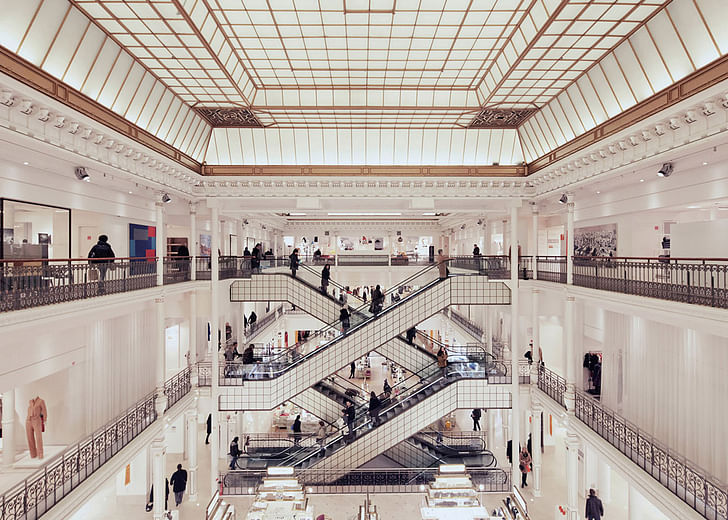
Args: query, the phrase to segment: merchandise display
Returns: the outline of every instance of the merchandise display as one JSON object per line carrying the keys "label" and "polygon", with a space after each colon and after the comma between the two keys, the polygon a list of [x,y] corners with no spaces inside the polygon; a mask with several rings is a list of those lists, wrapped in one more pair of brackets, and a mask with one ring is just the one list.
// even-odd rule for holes
{"label": "merchandise display", "polygon": [[486,520],[491,518],[488,513],[486,508],[480,504],[477,492],[468,474],[464,471],[466,467],[459,465],[443,465],[435,479],[428,488],[424,503],[421,508],[421,515],[424,520]]}
{"label": "merchandise display", "polygon": [[26,433],[30,455],[31,458],[44,458],[43,442],[42,435],[45,430],[48,415],[46,405],[44,400],[37,396],[29,401],[26,423]]}
{"label": "merchandise display", "polygon": [[247,513],[246,520],[314,520],[313,508],[308,503],[303,487],[293,475],[270,476],[269,468],[269,476],[263,479],[262,484],[258,487],[258,491],[254,502]]}
{"label": "merchandise display", "polygon": [[307,433],[315,433],[318,427],[318,417],[288,402],[276,408],[273,418],[272,425],[275,430],[286,430],[290,431],[296,417],[299,415],[301,416],[301,431]]}

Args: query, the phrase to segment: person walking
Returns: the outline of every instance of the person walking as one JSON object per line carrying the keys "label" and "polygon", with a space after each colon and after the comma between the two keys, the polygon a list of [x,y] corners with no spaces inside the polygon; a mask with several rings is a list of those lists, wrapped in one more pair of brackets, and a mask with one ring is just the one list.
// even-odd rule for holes
{"label": "person walking", "polygon": [[187,471],[183,469],[181,464],[177,464],[177,470],[171,475],[170,481],[175,498],[175,504],[178,508],[183,499],[183,496],[186,489],[187,478]]}
{"label": "person walking", "polygon": [[298,254],[300,249],[295,248],[289,257],[289,266],[291,271],[292,277],[296,278],[296,271],[298,270],[300,262]]}
{"label": "person walking", "polygon": [[528,487],[527,478],[528,474],[531,470],[531,463],[532,459],[526,447],[523,447],[520,453],[519,458],[519,468],[522,474],[522,478],[521,487]]}
{"label": "person walking", "polygon": [[585,516],[587,520],[601,520],[602,516],[604,516],[604,511],[603,506],[601,500],[597,497],[595,489],[589,489],[589,496],[586,501],[586,507]]}
{"label": "person walking", "polygon": [[323,294],[326,296],[330,278],[330,265],[328,261],[322,270],[321,277],[321,289]]}
{"label": "person walking", "polygon": [[371,422],[370,429],[379,425],[378,415],[381,402],[375,392],[371,391],[370,395],[369,406],[369,413]]}
{"label": "person walking", "polygon": [[325,444],[326,438],[328,434],[328,430],[323,420],[319,420],[318,427],[315,435],[316,441],[320,448],[319,452],[319,456],[324,456],[326,451]]}
{"label": "person walking", "polygon": [[350,379],[354,378],[356,367],[355,361],[352,361],[350,364],[350,372],[349,379]]}
{"label": "person walking", "polygon": [[442,371],[442,375],[443,379],[448,377],[448,372],[447,368],[448,364],[448,355],[446,351],[441,345],[436,356],[438,365]]}
{"label": "person walking", "polygon": [[206,423],[206,439],[205,444],[209,444],[209,438],[211,434],[212,430],[212,419],[211,414],[209,414]]}
{"label": "person walking", "polygon": [[346,401],[346,406],[343,411],[344,413],[347,426],[348,430],[348,435],[351,439],[353,437],[353,433],[354,423],[356,411],[354,406],[351,401]]}
{"label": "person walking", "polygon": [[238,458],[241,454],[239,447],[238,440],[239,442],[239,437],[235,436],[233,440],[230,445],[230,450],[229,455],[231,456],[231,460],[229,466],[229,470],[234,470]]}
{"label": "person walking", "polygon": [[97,244],[93,246],[89,252],[88,257],[90,259],[89,263],[93,265],[98,269],[99,275],[99,290],[103,292],[103,284],[109,264],[113,263],[115,256],[115,254],[110,244],[109,245],[107,235],[102,234],[98,238]]}
{"label": "person walking", "polygon": [[255,311],[251,311],[251,313],[248,319],[249,331],[251,332],[249,333],[253,333],[255,329],[255,324],[257,320],[257,315]]}
{"label": "person walking", "polygon": [[474,408],[471,413],[471,417],[473,421],[473,431],[481,431],[480,422],[480,421],[482,414],[481,410],[478,408]]}
{"label": "person walking", "polygon": [[302,425],[301,420],[301,416],[297,415],[291,428],[293,432],[294,442],[294,446],[299,446],[301,438],[301,429]]}
{"label": "person walking", "polygon": [[350,327],[350,314],[348,310],[346,305],[340,309],[340,314],[339,319],[341,322],[342,333],[345,334],[347,333]]}

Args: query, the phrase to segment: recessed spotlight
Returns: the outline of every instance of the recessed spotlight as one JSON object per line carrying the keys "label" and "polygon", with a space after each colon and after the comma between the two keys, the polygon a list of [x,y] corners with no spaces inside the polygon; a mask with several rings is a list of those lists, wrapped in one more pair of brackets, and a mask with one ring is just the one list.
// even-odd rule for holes
{"label": "recessed spotlight", "polygon": [[707,166],[708,164],[708,162],[704,161],[702,163],[703,166]]}
{"label": "recessed spotlight", "polygon": [[30,164],[26,161],[27,162],[23,162],[23,165],[27,165],[26,166]]}
{"label": "recessed spotlight", "polygon": [[644,182],[644,179],[640,179],[639,183],[640,182]]}
{"label": "recessed spotlight", "polygon": [[698,205],[691,205],[686,207],[688,208],[686,209],[698,209],[701,207]]}
{"label": "recessed spotlight", "polygon": [[598,190],[597,189],[596,194],[600,194],[602,192]]}
{"label": "recessed spotlight", "polygon": [[133,194],[133,191],[129,190],[131,191],[128,191],[129,194]]}

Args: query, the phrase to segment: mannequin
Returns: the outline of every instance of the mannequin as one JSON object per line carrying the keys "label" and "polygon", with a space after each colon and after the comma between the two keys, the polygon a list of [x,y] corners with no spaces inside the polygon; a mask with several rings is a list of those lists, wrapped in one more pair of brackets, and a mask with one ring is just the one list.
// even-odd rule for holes
{"label": "mannequin", "polygon": [[42,435],[47,419],[47,411],[45,401],[37,396],[29,401],[28,412],[26,422],[26,434],[31,458],[38,458],[42,459],[44,456]]}

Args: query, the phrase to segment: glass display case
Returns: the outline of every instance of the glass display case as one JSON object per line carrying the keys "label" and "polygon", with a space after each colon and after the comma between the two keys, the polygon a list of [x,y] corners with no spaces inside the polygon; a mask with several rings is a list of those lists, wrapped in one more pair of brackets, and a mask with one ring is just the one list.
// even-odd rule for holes
{"label": "glass display case", "polygon": [[486,508],[480,504],[477,492],[470,478],[466,473],[464,465],[442,465],[438,474],[427,490],[424,503],[421,508],[421,515],[424,520],[486,520],[490,518]]}

